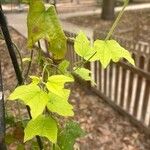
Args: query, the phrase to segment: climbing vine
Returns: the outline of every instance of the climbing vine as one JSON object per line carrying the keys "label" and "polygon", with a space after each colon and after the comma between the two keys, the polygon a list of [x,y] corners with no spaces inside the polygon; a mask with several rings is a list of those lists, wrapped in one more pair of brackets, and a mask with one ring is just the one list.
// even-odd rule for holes
{"label": "climbing vine", "polygon": [[[42,49],[38,49],[38,54],[39,68],[42,68],[41,75],[38,76],[34,75],[27,77],[31,79],[30,83],[25,82],[26,84],[19,86],[13,91],[9,97],[9,100],[17,100],[29,106],[30,108],[32,118],[27,124],[24,130],[24,143],[32,139],[36,136],[45,137],[52,143],[52,150],[72,150],[76,138],[81,136],[84,134],[77,123],[71,122],[66,123],[66,126],[61,126],[59,122],[58,116],[68,117],[74,115],[73,106],[68,102],[69,96],[71,91],[66,84],[74,82],[74,73],[87,81],[92,81],[91,76],[91,71],[85,68],[84,65],[87,62],[98,61],[102,64],[103,68],[107,67],[111,61],[118,62],[121,58],[125,58],[128,62],[134,65],[134,61],[128,51],[122,47],[114,40],[110,38],[123,12],[125,7],[122,10],[119,16],[112,27],[105,40],[98,39],[91,44],[84,32],[80,31],[74,40],[74,49],[77,54],[81,57],[83,61],[79,63],[74,64],[73,68],[69,71],[70,62],[65,59],[67,48],[66,44],[67,42],[67,38],[65,35],[61,26],[54,6],[52,5],[48,8],[45,7],[42,0],[25,0],[25,2],[29,4],[29,10],[27,18],[28,35],[28,39],[27,44],[29,49],[33,50],[37,42],[42,39],[46,41],[48,50],[45,53]],[[24,57],[23,61],[32,61],[29,59]],[[125,1],[124,6],[126,6],[129,1]]]}

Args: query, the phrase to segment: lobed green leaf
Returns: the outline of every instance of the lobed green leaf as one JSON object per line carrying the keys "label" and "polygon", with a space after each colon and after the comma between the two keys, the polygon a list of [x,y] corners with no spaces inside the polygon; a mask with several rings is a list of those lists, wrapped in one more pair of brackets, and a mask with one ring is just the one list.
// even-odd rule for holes
{"label": "lobed green leaf", "polygon": [[78,55],[82,57],[86,60],[87,60],[96,52],[91,46],[90,42],[87,38],[85,34],[82,32],[81,31],[75,39],[74,47],[75,51]]}
{"label": "lobed green leaf", "polygon": [[35,118],[42,113],[45,108],[45,107],[47,104],[49,99],[49,95],[38,87],[36,84],[32,84],[30,85],[25,85],[17,87],[14,91],[9,97],[10,100],[17,100],[15,99],[22,100],[26,105],[30,106],[31,110],[31,114],[33,118]]}
{"label": "lobed green leaf", "polygon": [[135,65],[133,58],[132,58],[130,53],[116,42],[115,40],[97,40],[95,41],[93,46],[90,45],[90,41],[87,39],[86,35],[82,32],[80,32],[76,38],[75,40],[75,44],[74,45],[75,51],[78,55],[82,57],[86,60],[91,61],[95,61],[99,60],[104,68],[106,68],[112,59],[113,62],[118,62],[121,58],[125,58],[127,61],[133,65]]}
{"label": "lobed green leaf", "polygon": [[91,71],[85,68],[80,67],[82,68],[80,68],[74,67],[74,73],[81,77],[83,79],[87,81],[91,81],[92,80],[90,74],[91,76]]}
{"label": "lobed green leaf", "polygon": [[68,72],[69,64],[70,64],[69,61],[65,60],[63,60],[58,66],[58,72],[61,74],[66,75],[70,75],[69,70]]}
{"label": "lobed green leaf", "polygon": [[68,103],[68,99],[70,92],[70,90],[64,90],[64,91],[66,94],[66,98],[63,98],[55,94],[51,93],[49,94],[50,98],[48,103],[47,105],[48,109],[52,112],[58,113],[59,115],[66,116],[73,116],[74,114],[73,110],[73,106],[72,105]]}
{"label": "lobed green leaf", "polygon": [[58,136],[58,144],[61,149],[62,150],[72,150],[75,143],[75,140],[79,137],[83,136],[85,134],[81,128],[80,127],[78,123],[74,122],[69,122],[65,125],[67,126],[62,130]]}
{"label": "lobed green leaf", "polygon": [[135,65],[134,60],[132,58],[130,53],[122,47],[114,40],[109,40],[105,41],[101,40],[96,40],[94,43],[94,49],[95,49],[97,53],[95,55],[91,60],[93,61],[96,60],[100,60],[101,63],[104,68],[106,68],[110,62],[111,60],[115,62],[118,62],[121,58],[125,58],[126,59],[133,65]]}
{"label": "lobed green leaf", "polygon": [[48,138],[52,143],[56,143],[57,139],[57,131],[58,133],[57,125],[56,121],[52,118],[50,116],[46,117],[42,115],[38,116],[36,119],[29,121],[29,122],[27,126],[24,131],[25,133],[24,142],[28,141],[29,140],[30,140],[37,135]]}
{"label": "lobed green leaf", "polygon": [[67,49],[66,46],[66,39],[65,35],[61,26],[54,6],[52,4],[47,10],[44,5],[43,0],[30,0],[29,5],[29,11],[27,19],[28,33],[28,47],[30,48],[34,47],[33,46],[38,40],[43,39],[47,40],[49,44],[49,51],[52,52],[54,59],[60,59],[64,58]]}
{"label": "lobed green leaf", "polygon": [[75,80],[71,77],[70,77],[63,75],[52,75],[54,76],[50,76],[48,79],[48,82],[46,84],[47,89],[51,92],[61,97],[65,97],[64,87],[65,83],[69,82],[73,82]]}

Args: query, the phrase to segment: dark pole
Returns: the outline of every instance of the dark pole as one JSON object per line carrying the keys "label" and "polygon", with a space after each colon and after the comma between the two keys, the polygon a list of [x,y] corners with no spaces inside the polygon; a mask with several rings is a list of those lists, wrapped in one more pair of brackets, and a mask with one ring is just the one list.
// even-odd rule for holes
{"label": "dark pole", "polygon": [[6,150],[7,149],[5,143],[5,114],[4,99],[3,87],[2,76],[1,63],[1,59],[0,62],[0,150]]}
{"label": "dark pole", "polygon": [[12,62],[13,65],[15,70],[16,75],[18,82],[19,85],[23,84],[23,80],[22,75],[20,71],[19,65],[15,54],[14,51],[13,43],[12,43],[9,32],[6,21],[5,17],[3,13],[1,5],[0,6],[0,24],[3,35],[8,49]]}
{"label": "dark pole", "polygon": [[[0,25],[5,41],[9,52],[10,58],[11,56],[12,64],[13,64],[16,75],[18,81],[18,85],[22,85],[24,83],[21,71],[19,65],[14,49],[13,45],[9,32],[7,25],[7,23],[2,9],[1,4],[0,2]],[[36,136],[37,140],[40,150],[42,150],[43,149],[43,145],[41,140],[39,136]],[[26,106],[30,119],[32,119],[32,116],[31,115],[29,106]]]}
{"label": "dark pole", "polygon": [[103,0],[102,13],[101,18],[105,20],[113,20],[115,16],[115,9],[114,11],[115,5],[115,1],[117,0]]}

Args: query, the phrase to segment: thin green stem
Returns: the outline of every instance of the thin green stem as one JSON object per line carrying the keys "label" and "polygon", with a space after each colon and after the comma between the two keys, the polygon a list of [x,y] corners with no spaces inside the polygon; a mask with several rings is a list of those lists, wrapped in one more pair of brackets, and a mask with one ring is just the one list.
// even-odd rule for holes
{"label": "thin green stem", "polygon": [[45,82],[45,74],[48,64],[44,65],[44,67],[42,73],[42,82]]}
{"label": "thin green stem", "polygon": [[75,70],[72,71],[75,71],[84,65],[89,61],[95,56],[97,52],[96,52],[92,55],[91,56],[88,60],[87,60],[82,63],[77,67],[76,66]]}
{"label": "thin green stem", "polygon": [[14,45],[15,49],[17,52],[19,56],[21,68],[21,73],[23,70],[23,65],[22,58],[21,54],[17,45],[13,42],[13,47]]}
{"label": "thin green stem", "polygon": [[30,59],[30,61],[28,65],[27,71],[24,76],[24,81],[26,81],[28,77],[31,67],[33,56],[33,50],[31,50]]}
{"label": "thin green stem", "polygon": [[128,5],[129,0],[125,0],[124,3],[123,7],[116,19],[112,26],[105,39],[105,41],[109,39],[112,35],[121,18],[127,5]]}
{"label": "thin green stem", "polygon": [[54,64],[50,64],[50,66],[52,66],[56,68],[60,73],[64,74],[58,67],[58,66]]}
{"label": "thin green stem", "polygon": [[[121,18],[127,5],[128,5],[129,0],[124,0],[124,4],[122,9],[121,12],[120,12],[112,26],[105,39],[105,41],[109,39],[113,33]],[[82,63],[74,70],[72,71],[75,71],[79,68],[81,67],[94,57],[96,55],[96,51],[90,58]],[[67,39],[72,40],[74,41],[74,38],[70,38],[70,37]]]}
{"label": "thin green stem", "polygon": [[55,150],[55,144],[52,144],[52,150]]}

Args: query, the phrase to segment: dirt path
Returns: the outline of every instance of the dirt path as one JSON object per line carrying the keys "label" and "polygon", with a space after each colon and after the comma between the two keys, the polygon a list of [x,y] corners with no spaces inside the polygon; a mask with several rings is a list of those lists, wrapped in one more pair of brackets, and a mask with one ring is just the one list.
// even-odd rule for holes
{"label": "dirt path", "polygon": [[[91,27],[83,27],[75,25],[71,23],[65,21],[65,19],[69,18],[70,17],[74,17],[85,16],[89,15],[100,14],[101,12],[101,8],[91,9],[87,9],[86,11],[82,11],[82,7],[81,10],[71,12],[63,13],[59,13],[59,18],[60,16],[62,27],[63,25],[64,30],[74,32],[72,33],[76,33],[80,30],[84,31],[90,39],[93,39],[93,28]],[[9,13],[5,16],[7,16],[8,24],[10,25],[17,30],[25,37],[27,37],[27,32],[26,19],[27,13],[25,12],[23,13]],[[140,10],[146,8],[150,8],[150,3],[146,3],[148,4],[141,4],[131,5],[126,8],[126,10]],[[120,11],[123,8],[121,7],[116,7],[116,12]]]}

